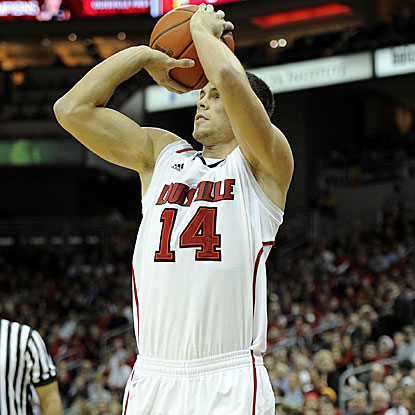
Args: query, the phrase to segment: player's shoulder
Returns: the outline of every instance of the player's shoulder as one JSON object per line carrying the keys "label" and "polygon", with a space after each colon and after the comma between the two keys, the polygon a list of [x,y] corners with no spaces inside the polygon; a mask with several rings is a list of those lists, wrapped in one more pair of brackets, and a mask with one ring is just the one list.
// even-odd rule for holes
{"label": "player's shoulder", "polygon": [[191,146],[188,142],[177,135],[169,131],[160,128],[150,127],[144,127],[144,129],[147,133],[147,135],[150,140],[152,146],[152,150],[154,161],[158,160],[162,152],[165,153],[169,151],[173,152],[183,150],[181,149],[188,148],[193,150]]}
{"label": "player's shoulder", "polygon": [[174,141],[164,146],[159,153],[156,159],[156,164],[159,164],[162,160],[169,159],[175,159],[192,156],[197,153],[189,143],[183,139],[179,139],[181,140]]}

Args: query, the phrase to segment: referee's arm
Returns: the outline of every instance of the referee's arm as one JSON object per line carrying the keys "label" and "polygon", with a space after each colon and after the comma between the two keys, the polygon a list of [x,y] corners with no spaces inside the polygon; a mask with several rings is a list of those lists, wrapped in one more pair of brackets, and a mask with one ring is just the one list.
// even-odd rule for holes
{"label": "referee's arm", "polygon": [[61,401],[58,387],[58,383],[56,380],[51,383],[41,386],[35,388],[38,395],[43,415],[62,415],[63,413]]}
{"label": "referee's arm", "polygon": [[32,330],[30,334],[27,349],[28,367],[30,367],[31,379],[31,383],[35,388],[39,398],[42,415],[62,415],[63,413],[61,401],[59,393],[58,384],[56,377],[56,368],[47,350],[44,342],[40,335],[36,330]]}

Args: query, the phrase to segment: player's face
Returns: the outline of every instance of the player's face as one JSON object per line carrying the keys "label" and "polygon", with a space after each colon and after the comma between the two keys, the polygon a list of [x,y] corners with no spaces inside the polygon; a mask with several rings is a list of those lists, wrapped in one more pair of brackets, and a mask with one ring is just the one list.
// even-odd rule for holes
{"label": "player's face", "polygon": [[194,123],[194,128],[193,137],[198,141],[204,145],[218,143],[226,143],[234,139],[234,134],[218,90],[209,82],[200,92],[200,97],[197,106],[197,110]]}

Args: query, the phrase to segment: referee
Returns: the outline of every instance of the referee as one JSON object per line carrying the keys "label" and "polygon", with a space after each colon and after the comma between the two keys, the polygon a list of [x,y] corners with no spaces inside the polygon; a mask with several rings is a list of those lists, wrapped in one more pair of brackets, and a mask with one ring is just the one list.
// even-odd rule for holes
{"label": "referee", "polygon": [[3,319],[0,319],[0,415],[33,415],[33,396],[35,388],[43,415],[63,415],[62,407],[56,377],[56,369],[41,337],[38,332],[25,325]]}

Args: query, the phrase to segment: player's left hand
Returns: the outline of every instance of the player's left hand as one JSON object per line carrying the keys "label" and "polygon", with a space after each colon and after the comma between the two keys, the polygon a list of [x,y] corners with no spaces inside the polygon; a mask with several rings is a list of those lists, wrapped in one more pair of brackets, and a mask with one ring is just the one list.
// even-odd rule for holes
{"label": "player's left hand", "polygon": [[197,12],[192,16],[190,23],[190,30],[192,31],[198,28],[203,28],[219,39],[224,31],[230,31],[234,30],[234,25],[230,22],[225,20],[225,13],[221,10],[215,12],[213,6],[209,4],[202,3],[199,7]]}

